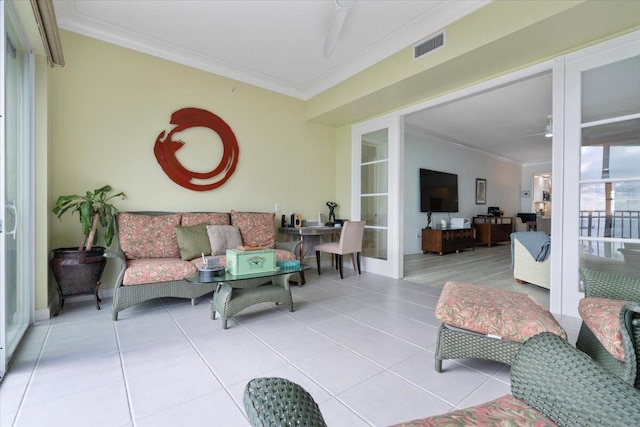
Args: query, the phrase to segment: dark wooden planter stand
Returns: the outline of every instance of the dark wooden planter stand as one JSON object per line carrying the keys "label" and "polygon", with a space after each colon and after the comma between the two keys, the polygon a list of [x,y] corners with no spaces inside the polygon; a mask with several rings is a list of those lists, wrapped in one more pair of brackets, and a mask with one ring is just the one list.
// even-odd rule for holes
{"label": "dark wooden planter stand", "polygon": [[98,294],[98,290],[101,283],[100,280],[107,261],[103,256],[105,249],[104,247],[94,247],[90,251],[82,250],[75,248],[61,248],[53,250],[53,256],[50,261],[50,267],[57,284],[56,288],[59,296],[59,303],[53,317],[58,315],[64,304],[65,298],[70,296],[94,294],[96,307],[100,311],[99,303],[101,300]]}

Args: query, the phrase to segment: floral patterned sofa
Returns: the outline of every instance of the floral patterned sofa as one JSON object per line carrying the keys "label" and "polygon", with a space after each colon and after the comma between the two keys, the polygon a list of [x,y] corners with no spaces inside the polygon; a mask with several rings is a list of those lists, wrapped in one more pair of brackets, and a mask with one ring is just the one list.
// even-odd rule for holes
{"label": "floral patterned sofa", "polygon": [[112,311],[112,320],[117,320],[120,311],[147,300],[164,297],[188,298],[192,300],[215,290],[216,284],[196,284],[188,282],[185,278],[196,276],[198,270],[204,263],[201,254],[209,258],[216,258],[221,265],[225,265],[225,251],[238,245],[255,244],[263,247],[276,249],[276,260],[294,260],[296,242],[276,242],[274,214],[257,212],[154,212],[122,212],[117,215],[117,239],[109,252],[105,256],[113,259],[119,264],[119,272],[115,284]]}

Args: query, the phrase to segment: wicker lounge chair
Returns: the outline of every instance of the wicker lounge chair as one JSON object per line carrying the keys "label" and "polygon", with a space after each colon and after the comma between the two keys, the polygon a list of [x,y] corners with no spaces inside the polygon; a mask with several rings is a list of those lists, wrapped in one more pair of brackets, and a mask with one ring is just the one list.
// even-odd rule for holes
{"label": "wicker lounge chair", "polygon": [[640,278],[623,276],[613,273],[586,269],[581,271],[585,287],[585,298],[580,301],[580,313],[583,319],[576,346],[588,354],[595,360],[630,384],[640,389],[638,352],[640,351]]}
{"label": "wicker lounge chair", "polygon": [[[559,426],[640,426],[640,393],[556,335],[549,333],[542,333],[528,340],[518,351],[511,370],[511,384],[512,394],[472,408],[458,410],[445,414],[398,424],[402,426],[476,425],[551,425],[555,423]],[[311,395],[298,385],[282,378],[257,378],[249,382],[245,388],[244,406],[252,426],[270,426],[291,425],[326,426],[318,407]]]}

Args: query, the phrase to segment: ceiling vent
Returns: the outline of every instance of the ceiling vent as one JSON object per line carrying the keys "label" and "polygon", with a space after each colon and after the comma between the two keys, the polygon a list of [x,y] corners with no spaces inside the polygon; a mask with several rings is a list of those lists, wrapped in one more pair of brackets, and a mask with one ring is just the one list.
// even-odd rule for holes
{"label": "ceiling vent", "polygon": [[444,30],[429,38],[418,43],[413,46],[413,59],[414,61],[445,46],[445,32]]}

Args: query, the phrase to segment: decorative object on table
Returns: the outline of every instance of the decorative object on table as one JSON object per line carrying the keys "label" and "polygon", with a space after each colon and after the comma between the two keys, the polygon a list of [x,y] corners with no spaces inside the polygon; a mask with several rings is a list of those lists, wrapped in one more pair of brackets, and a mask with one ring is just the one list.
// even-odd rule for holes
{"label": "decorative object on table", "polygon": [[[167,133],[163,131],[158,135],[154,147],[154,154],[159,164],[170,179],[182,187],[196,191],[206,191],[220,187],[228,180],[235,171],[239,155],[239,147],[235,136],[229,125],[216,115],[206,110],[195,108],[184,108],[172,113],[170,123],[176,126]],[[185,142],[178,140],[173,140],[173,135],[193,127],[205,127],[217,134],[223,144],[222,157],[218,164],[212,167],[210,171],[204,172],[197,172],[188,169],[181,164],[176,155],[177,151],[183,147]]]}
{"label": "decorative object on table", "polygon": [[478,178],[476,180],[476,204],[486,204],[486,179]]}
{"label": "decorative object on table", "polygon": [[221,266],[219,261],[217,258],[209,257],[205,257],[204,253],[201,253],[201,257],[203,262],[203,267],[198,268],[198,281],[206,283],[213,281],[217,277],[224,276],[226,272],[225,267]]}
{"label": "decorative object on table", "polygon": [[[82,239],[78,247],[70,247],[53,249],[53,256],[50,261],[50,267],[56,281],[59,300],[54,316],[58,315],[63,306],[66,296],[93,294],[95,298],[96,309],[100,309],[98,291],[100,280],[106,264],[106,260],[103,256],[106,247],[111,245],[115,232],[115,215],[119,211],[109,202],[116,198],[126,198],[123,192],[108,196],[112,189],[108,184],[93,191],[87,191],[84,196],[74,195],[59,196],[52,211],[59,219],[68,211],[78,212],[80,222],[82,229]],[[93,246],[98,240],[99,235],[98,231],[99,225],[103,228],[102,240],[106,246]]]}
{"label": "decorative object on table", "polygon": [[329,209],[329,213],[328,222],[324,225],[329,226],[334,226],[336,218],[335,215],[335,209],[338,205],[338,204],[334,202],[329,201],[325,203],[327,204],[326,205]]}
{"label": "decorative object on table", "polygon": [[427,227],[425,228],[429,229],[431,228],[432,214],[431,210],[427,211]]}
{"label": "decorative object on table", "polygon": [[234,275],[239,275],[255,273],[276,271],[276,260],[275,251],[271,249],[266,249],[246,251],[235,249],[228,249],[226,252],[226,271]]}

